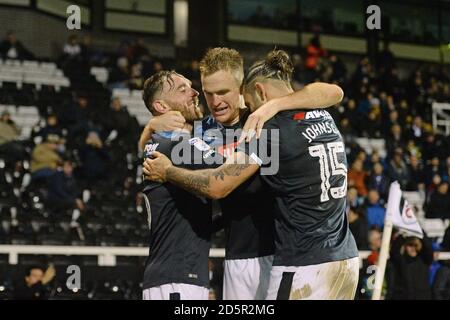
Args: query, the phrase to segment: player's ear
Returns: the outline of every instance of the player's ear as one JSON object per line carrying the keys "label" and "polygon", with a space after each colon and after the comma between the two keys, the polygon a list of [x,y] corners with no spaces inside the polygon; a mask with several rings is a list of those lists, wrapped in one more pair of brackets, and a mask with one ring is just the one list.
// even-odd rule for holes
{"label": "player's ear", "polygon": [[265,103],[268,101],[267,96],[267,92],[265,87],[262,83],[258,82],[256,82],[255,85],[255,96],[261,103]]}
{"label": "player's ear", "polygon": [[155,100],[152,105],[155,111],[156,111],[160,114],[164,114],[171,110],[169,106],[162,100]]}

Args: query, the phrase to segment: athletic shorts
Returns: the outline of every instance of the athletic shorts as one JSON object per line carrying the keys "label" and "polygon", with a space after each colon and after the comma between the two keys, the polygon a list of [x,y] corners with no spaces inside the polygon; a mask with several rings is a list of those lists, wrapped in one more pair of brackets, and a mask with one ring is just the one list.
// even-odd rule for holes
{"label": "athletic shorts", "polygon": [[223,300],[265,300],[269,284],[270,275],[270,271],[272,267],[273,256],[268,256],[245,259],[226,259],[224,267]]}
{"label": "athletic shorts", "polygon": [[274,266],[271,271],[270,282],[267,298],[269,300],[300,300],[304,299],[315,300],[350,300],[354,299],[357,287],[359,274],[359,257],[349,259],[306,266]]}
{"label": "athletic shorts", "polygon": [[143,290],[143,300],[209,300],[209,289],[205,287],[195,285],[180,283],[172,283],[170,284],[165,284],[157,287],[153,287]]}

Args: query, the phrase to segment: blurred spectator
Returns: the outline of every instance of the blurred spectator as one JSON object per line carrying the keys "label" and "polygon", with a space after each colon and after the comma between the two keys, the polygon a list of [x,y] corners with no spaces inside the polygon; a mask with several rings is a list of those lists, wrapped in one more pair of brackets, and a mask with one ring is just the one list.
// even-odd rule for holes
{"label": "blurred spectator", "polygon": [[9,112],[5,111],[1,114],[0,123],[0,155],[8,162],[13,162],[21,160],[25,157],[26,152],[24,147],[18,139],[20,134],[20,129],[11,118]]}
{"label": "blurred spectator", "polygon": [[381,125],[381,120],[376,111],[373,110],[368,113],[366,121],[364,126],[363,127],[362,135],[366,137],[373,138],[379,138],[381,137],[381,133],[380,129]]}
{"label": "blurred spectator", "polygon": [[4,41],[0,43],[0,57],[3,59],[31,60],[34,60],[34,55],[30,51],[25,48],[21,42],[17,40],[16,34],[12,31],[7,31],[6,37]]}
{"label": "blurred spectator", "polygon": [[82,176],[86,181],[90,185],[94,184],[98,179],[106,178],[109,156],[107,151],[104,147],[102,142],[99,136],[96,131],[90,131],[85,141],[85,145],[80,148],[79,153],[81,164],[80,172]]}
{"label": "blurred spectator", "polygon": [[389,43],[384,41],[382,50],[379,54],[378,59],[378,63],[381,75],[382,74],[389,73],[391,70],[395,68],[396,64],[395,62],[395,58],[392,52],[389,47]]}
{"label": "blurred spectator", "polygon": [[350,170],[348,172],[348,185],[356,187],[359,196],[366,196],[367,194],[367,188],[365,182],[366,177],[367,179],[367,174],[363,169],[363,163],[360,159],[356,159],[353,163]]}
{"label": "blurred spectator", "polygon": [[425,178],[423,170],[421,165],[416,156],[410,156],[410,162],[408,167],[409,175],[409,179],[405,189],[405,191],[424,191],[425,189]]}
{"label": "blurred spectator", "polygon": [[433,261],[430,267],[429,272],[429,282],[430,286],[433,286],[434,281],[435,283],[435,278],[438,271],[442,266],[440,262],[439,261],[439,254],[441,250],[441,246],[437,242],[433,242],[432,245],[433,257]]}
{"label": "blurred spectator", "polygon": [[117,65],[113,67],[112,71],[110,73],[108,80],[109,85],[109,89],[112,91],[113,89],[120,88],[127,88],[127,84],[131,74],[129,64],[129,62],[127,58],[122,56],[117,59]]}
{"label": "blurred spectator", "polygon": [[310,39],[310,42],[306,48],[307,55],[305,60],[305,64],[306,72],[307,79],[305,79],[306,83],[312,82],[316,78],[317,74],[316,67],[317,69],[318,63],[320,58],[326,55],[327,52],[322,47],[319,36],[317,35]]}
{"label": "blurred spectator", "polygon": [[[371,227],[373,228],[370,228],[368,237],[369,243],[369,249],[373,252],[374,252],[378,253],[381,248],[382,238],[382,233],[379,228],[375,227]],[[373,262],[376,263],[376,261]]]}
{"label": "blurred spectator", "polygon": [[441,266],[437,272],[432,286],[432,295],[433,299],[438,300],[450,300],[450,266],[448,260],[447,261],[443,261]]}
{"label": "blurred spectator", "polygon": [[348,205],[347,212],[350,207],[357,207],[361,204],[361,200],[359,199],[357,190],[355,187],[351,186],[350,185],[347,191],[347,207]]}
{"label": "blurred spectator", "polygon": [[359,250],[368,250],[368,226],[366,218],[360,208],[350,207],[348,214],[349,227],[355,239],[357,246]]}
{"label": "blurred spectator", "polygon": [[336,82],[340,84],[343,84],[345,79],[347,75],[347,69],[345,65],[342,61],[337,55],[333,54],[331,54],[329,59],[332,67],[333,72],[331,80],[332,82]]}
{"label": "blurred spectator", "polygon": [[431,244],[430,240],[425,236],[422,240],[415,237],[409,237],[405,238],[399,235],[393,242],[390,254],[390,259],[392,267],[391,279],[389,280],[388,295],[390,299],[399,300],[420,300],[431,299],[431,290],[428,278],[429,268],[433,259]]}
{"label": "blurred spectator", "polygon": [[46,285],[55,277],[56,272],[54,266],[49,266],[45,272],[41,267],[33,266],[28,269],[26,275],[23,281],[16,286],[14,293],[14,299],[21,300],[44,300],[48,299],[49,295],[49,290]]}
{"label": "blurred spectator", "polygon": [[128,81],[128,88],[132,90],[142,90],[143,80],[141,72],[141,65],[139,64],[135,64],[131,66],[130,78]]}
{"label": "blurred spectator", "polygon": [[396,148],[392,159],[389,163],[388,170],[388,175],[391,181],[398,181],[402,189],[404,189],[410,179],[409,173],[406,164],[403,159],[403,152],[401,148]]}
{"label": "blurred spectator", "polygon": [[439,150],[437,145],[436,136],[432,133],[428,133],[425,137],[425,141],[422,148],[423,160],[426,161],[431,159],[435,157],[439,154]]}
{"label": "blurred spectator", "polygon": [[128,143],[132,144],[138,134],[139,129],[139,125],[135,117],[131,116],[126,108],[122,106],[119,98],[113,98],[111,101],[111,111],[108,116],[103,119],[105,128],[109,133],[116,131],[117,137],[115,140],[119,143],[125,144]]}
{"label": "blurred spectator", "polygon": [[372,174],[371,174],[367,184],[368,188],[376,190],[379,194],[382,199],[386,200],[387,198],[389,186],[389,180],[387,176],[383,173],[384,169],[382,165],[379,163],[375,163],[373,166],[373,170]]}
{"label": "blurred spectator", "polygon": [[62,169],[57,171],[50,177],[48,185],[48,192],[47,205],[52,209],[58,211],[72,209],[76,208],[82,211],[84,210],[84,204],[81,198],[81,192],[78,187],[77,183],[73,176],[73,166],[71,160],[65,160]]}
{"label": "blurred spectator", "polygon": [[420,148],[415,142],[413,139],[409,139],[407,144],[406,146],[406,150],[408,155],[413,156],[419,159],[421,159],[421,153]]}
{"label": "blurred spectator", "polygon": [[393,126],[392,124],[390,136],[387,137],[386,145],[389,157],[390,156],[391,156],[399,149],[403,149],[405,145],[405,142],[403,138],[401,126],[398,124],[394,124]]}
{"label": "blurred spectator", "polygon": [[131,49],[132,53],[133,60],[135,63],[140,61],[143,56],[149,56],[150,54],[145,42],[144,38],[140,37],[138,37],[135,41]]}
{"label": "blurred spectator", "polygon": [[423,137],[424,136],[422,118],[419,116],[415,116],[409,134],[408,134],[410,139],[412,139],[417,143],[419,143]]}
{"label": "blurred spectator", "polygon": [[390,111],[389,110],[388,119],[388,120],[383,123],[383,131],[385,136],[388,136],[392,134],[392,127],[399,124],[399,115],[398,111],[394,110]]}
{"label": "blurred spectator", "polygon": [[21,130],[20,129],[11,118],[11,114],[7,111],[3,111],[1,115],[0,122],[0,145],[13,141],[18,139]]}
{"label": "blurred spectator", "polygon": [[58,136],[48,135],[46,141],[36,146],[32,152],[31,159],[31,168],[32,178],[34,181],[43,178],[43,179],[48,178],[53,175],[58,165],[62,163],[62,159],[58,153],[58,149],[62,143],[62,142]]}
{"label": "blurred spectator", "polygon": [[441,182],[438,187],[436,191],[431,194],[430,199],[426,206],[426,218],[431,218],[450,219],[450,195],[448,191],[448,182]]}
{"label": "blurred spectator", "polygon": [[58,118],[56,114],[48,114],[47,117],[46,122],[46,126],[40,129],[38,133],[36,133],[36,136],[39,136],[43,138],[43,140],[46,140],[47,136],[50,135],[56,135],[62,137],[63,135],[63,128],[59,125],[58,120]]}
{"label": "blurred spectator", "polygon": [[428,186],[432,181],[434,176],[437,175],[441,176],[442,171],[440,165],[440,159],[436,156],[434,156],[429,163],[425,168],[425,182]]}
{"label": "blurred spectator", "polygon": [[384,221],[386,209],[384,207],[381,203],[378,191],[372,189],[369,191],[367,200],[366,211],[366,215],[369,228],[376,227],[383,229],[384,225]]}
{"label": "blurred spectator", "polygon": [[77,35],[70,35],[66,43],[63,48],[63,59],[66,60],[77,60],[81,59],[81,47],[79,43],[79,40]]}

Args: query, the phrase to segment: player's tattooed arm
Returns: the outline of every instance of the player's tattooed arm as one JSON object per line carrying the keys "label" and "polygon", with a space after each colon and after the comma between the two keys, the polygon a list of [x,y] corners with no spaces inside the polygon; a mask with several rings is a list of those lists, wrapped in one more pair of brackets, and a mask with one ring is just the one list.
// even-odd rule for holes
{"label": "player's tattooed arm", "polygon": [[282,111],[300,109],[317,109],[330,107],[342,101],[344,94],[343,90],[338,86],[334,84],[330,84],[319,82],[318,82],[307,85],[302,89],[282,97],[273,99],[267,102],[261,106],[249,116],[244,127],[240,142],[244,141],[245,138],[248,142],[255,134],[259,139],[264,123],[266,122],[278,113]]}
{"label": "player's tattooed arm", "polygon": [[197,170],[189,170],[173,166],[168,158],[159,153],[155,152],[153,159],[147,159],[144,164],[144,173],[148,180],[159,182],[170,182],[194,194],[213,199],[220,199],[225,197],[241,184],[258,171],[259,166],[251,160],[242,152],[235,153],[234,157],[230,157],[223,165],[215,169]]}

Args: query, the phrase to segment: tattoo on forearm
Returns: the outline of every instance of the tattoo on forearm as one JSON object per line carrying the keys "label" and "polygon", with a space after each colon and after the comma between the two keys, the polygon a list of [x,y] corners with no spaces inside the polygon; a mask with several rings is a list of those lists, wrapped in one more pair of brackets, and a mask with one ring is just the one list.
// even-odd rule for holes
{"label": "tattoo on forearm", "polygon": [[211,183],[210,178],[213,177],[217,180],[221,180],[224,181],[226,176],[239,176],[242,172],[244,170],[250,166],[250,164],[228,164],[230,165],[225,165],[221,168],[217,170],[212,169],[206,170],[191,171],[174,167],[168,169],[166,173],[168,181],[192,193],[202,196],[209,197],[211,192]]}
{"label": "tattoo on forearm", "polygon": [[242,172],[244,170],[250,166],[249,164],[231,164],[229,165],[224,165],[223,168],[213,173],[213,177],[217,180],[221,180],[224,181],[225,177],[228,176],[239,176]]}
{"label": "tattoo on forearm", "polygon": [[184,189],[189,191],[195,194],[203,196],[207,196],[209,191],[210,186],[209,179],[209,175],[203,171],[190,171],[177,168],[173,167],[173,168],[168,169],[166,174],[169,181]]}

